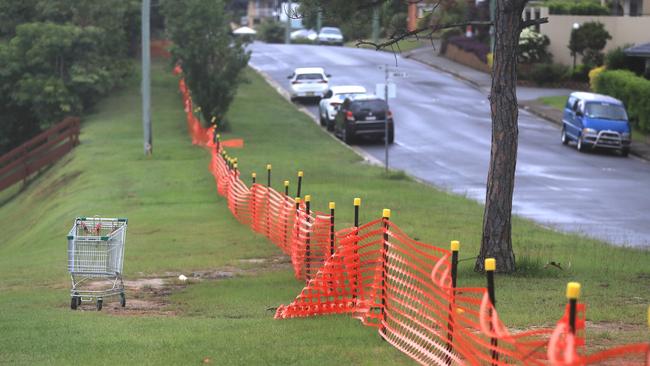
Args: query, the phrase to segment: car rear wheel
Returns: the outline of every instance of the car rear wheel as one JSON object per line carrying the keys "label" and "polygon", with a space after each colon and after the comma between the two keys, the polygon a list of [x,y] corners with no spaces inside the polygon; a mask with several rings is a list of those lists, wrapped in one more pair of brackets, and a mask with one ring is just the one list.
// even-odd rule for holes
{"label": "car rear wheel", "polygon": [[319,115],[320,125],[322,126],[326,126],[327,120],[326,122],[326,118],[323,118],[323,115],[321,110],[319,108]]}
{"label": "car rear wheel", "polygon": [[567,145],[569,141],[569,139],[566,133],[566,129],[564,125],[562,128],[561,135],[561,140],[563,145]]}
{"label": "car rear wheel", "polygon": [[394,129],[392,126],[388,131],[388,141],[386,141],[390,144],[393,144],[394,142]]}

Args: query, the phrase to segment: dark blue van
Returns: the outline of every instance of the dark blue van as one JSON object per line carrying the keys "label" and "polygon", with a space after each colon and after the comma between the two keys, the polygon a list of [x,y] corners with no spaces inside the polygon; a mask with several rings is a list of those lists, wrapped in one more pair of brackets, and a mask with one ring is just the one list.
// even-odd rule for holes
{"label": "dark blue van", "polygon": [[616,149],[625,157],[629,154],[631,134],[631,128],[624,105],[620,100],[607,96],[593,93],[581,92],[572,92],[569,97],[564,109],[562,123],[562,143],[566,145],[571,141],[576,141],[577,149],[581,152],[597,148]]}

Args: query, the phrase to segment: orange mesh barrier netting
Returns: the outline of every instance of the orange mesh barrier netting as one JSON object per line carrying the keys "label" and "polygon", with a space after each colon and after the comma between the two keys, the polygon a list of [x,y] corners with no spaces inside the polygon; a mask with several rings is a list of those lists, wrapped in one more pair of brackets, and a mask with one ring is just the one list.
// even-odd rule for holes
{"label": "orange mesh barrier netting", "polygon": [[249,187],[241,179],[236,162],[226,156],[224,146],[243,146],[243,140],[220,141],[213,128],[204,128],[194,114],[190,93],[182,78],[178,84],[184,100],[188,131],[194,144],[209,147],[213,157],[208,168],[214,177],[218,193],[226,198],[229,210],[238,221],[265,236],[291,258],[296,278],[306,280],[306,286],[291,304],[279,307],[275,315],[276,319],[332,314],[350,314],[366,325],[376,327],[385,340],[421,364],[442,365],[589,365],[597,364],[650,365],[650,344],[638,344],[609,349],[592,355],[584,354],[585,336],[584,305],[579,304],[571,312],[569,306],[555,328],[510,333],[501,321],[486,288],[455,288],[452,279],[452,252],[411,239],[386,217],[358,227],[345,228],[334,233],[334,219],[332,215],[311,211],[306,195],[304,202],[290,197],[265,185],[254,183]]}

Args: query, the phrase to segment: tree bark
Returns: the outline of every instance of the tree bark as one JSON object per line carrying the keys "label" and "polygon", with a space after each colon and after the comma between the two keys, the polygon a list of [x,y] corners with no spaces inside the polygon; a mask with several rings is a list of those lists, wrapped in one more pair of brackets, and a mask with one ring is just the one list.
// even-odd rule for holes
{"label": "tree bark", "polygon": [[483,232],[480,252],[475,265],[475,271],[484,271],[484,258],[496,258],[497,272],[513,272],[515,268],[515,258],[512,246],[511,233],[511,215],[518,142],[518,111],[516,93],[517,77],[516,73],[517,53],[523,10],[526,0],[496,0],[495,23],[495,44],[493,52],[492,82],[490,100],[492,123],[492,132],[491,155],[487,183],[486,202],[483,221]]}

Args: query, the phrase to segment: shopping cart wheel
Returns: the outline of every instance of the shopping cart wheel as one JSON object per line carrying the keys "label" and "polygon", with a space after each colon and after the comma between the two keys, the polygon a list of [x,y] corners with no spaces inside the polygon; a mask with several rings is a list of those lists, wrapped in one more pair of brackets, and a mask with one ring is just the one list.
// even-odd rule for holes
{"label": "shopping cart wheel", "polygon": [[71,304],[70,306],[72,310],[76,310],[78,306],[78,302],[77,297],[73,296],[71,298]]}
{"label": "shopping cart wheel", "polygon": [[96,304],[97,310],[100,311],[101,311],[103,303],[103,299],[102,298],[98,298]]}
{"label": "shopping cart wheel", "polygon": [[120,295],[120,301],[121,307],[125,307],[126,303],[126,298],[124,292],[121,292]]}

